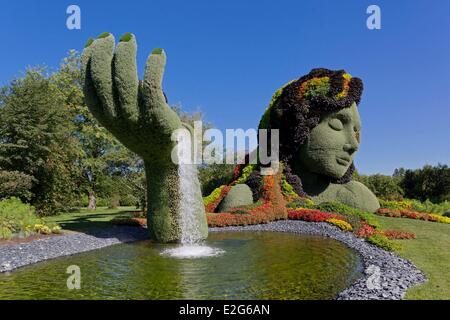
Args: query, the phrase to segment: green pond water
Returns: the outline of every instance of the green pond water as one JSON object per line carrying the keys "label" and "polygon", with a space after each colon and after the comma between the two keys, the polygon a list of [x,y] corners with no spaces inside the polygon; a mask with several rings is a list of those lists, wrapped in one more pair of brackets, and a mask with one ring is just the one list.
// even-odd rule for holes
{"label": "green pond water", "polygon": [[[357,253],[339,242],[328,238],[281,233],[221,232],[210,234],[206,245],[223,250],[222,255],[192,259],[180,259],[160,254],[163,250],[177,246],[156,244],[146,241],[117,245],[103,249],[56,259],[25,267],[7,274],[0,274],[0,299],[334,299],[339,292],[361,276],[362,268],[361,260]],[[67,289],[67,279],[70,275],[65,272],[70,265],[78,265],[81,271],[81,290],[71,290]]]}

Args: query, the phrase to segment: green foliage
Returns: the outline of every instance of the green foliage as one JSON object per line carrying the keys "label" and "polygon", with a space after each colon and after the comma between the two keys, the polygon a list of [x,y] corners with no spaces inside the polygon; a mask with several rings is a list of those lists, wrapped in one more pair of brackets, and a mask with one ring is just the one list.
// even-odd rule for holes
{"label": "green foliage", "polygon": [[17,171],[10,171],[0,170],[0,198],[7,198],[15,196],[25,200],[29,200],[32,196],[31,189],[33,185],[33,177],[24,173]]}
{"label": "green foliage", "polygon": [[381,208],[387,208],[397,210],[409,210],[418,212],[427,213],[443,214],[450,210],[450,202],[446,201],[436,204],[428,200],[422,202],[418,200],[412,199],[405,199],[401,201],[380,201]]}
{"label": "green foliage", "polygon": [[390,240],[385,236],[381,234],[374,234],[366,239],[369,243],[373,244],[385,250],[390,251],[394,251],[399,250],[401,249],[401,245]]}
{"label": "green foliage", "polygon": [[287,208],[297,208],[316,209],[317,207],[317,205],[311,199],[307,198],[300,198],[287,204]]}
{"label": "green foliage", "polygon": [[215,201],[219,198],[221,194],[223,189],[226,185],[221,185],[212,191],[208,196],[204,197],[203,198],[203,202],[205,206]]}
{"label": "green foliage", "polygon": [[224,164],[211,164],[207,165],[202,165],[199,169],[199,178],[201,185],[203,195],[209,195],[215,190],[217,186],[225,185],[231,182],[233,178],[234,165]]}
{"label": "green foliage", "polygon": [[[65,96],[62,92],[62,88],[55,78],[47,76],[45,68],[29,69],[24,77],[13,81],[3,90],[0,96],[0,168],[10,172],[14,171],[32,178],[32,186],[29,190],[31,200],[40,215],[51,214],[57,210],[62,210],[74,200],[73,196],[76,192],[77,187],[75,178],[78,174],[78,169],[75,165],[79,150],[76,139],[72,134],[71,112],[65,106]],[[15,195],[25,198],[22,190]]]}
{"label": "green foliage", "polygon": [[316,209],[325,212],[332,212],[341,214],[349,216],[352,216],[364,219],[366,223],[375,228],[380,228],[380,224],[375,215],[369,212],[354,208],[338,202],[325,202],[315,206],[313,209]]}
{"label": "green foliage", "polygon": [[417,199],[422,201],[429,200],[435,203],[446,201],[450,201],[450,169],[447,165],[439,164],[437,166],[425,165],[422,169],[412,170],[405,170],[400,173],[401,180],[400,184],[405,193],[405,197],[412,199]]}
{"label": "green foliage", "polygon": [[261,120],[260,121],[259,128],[261,129],[265,129],[270,128],[270,115],[271,111],[274,106],[278,101],[279,98],[283,92],[284,88],[286,87],[295,81],[296,80],[293,80],[287,83],[282,87],[277,90],[272,97],[270,102],[263,115]]}
{"label": "green foliage", "polygon": [[256,166],[253,164],[249,164],[243,168],[241,175],[235,182],[237,184],[241,184],[246,183],[250,175],[255,169]]}
{"label": "green foliage", "polygon": [[0,201],[0,239],[10,239],[16,236],[23,237],[31,235],[35,233],[44,233],[46,234],[54,232],[56,233],[60,230],[56,224],[45,224],[36,216],[34,208],[27,204],[22,203],[18,198],[13,197],[8,199]]}
{"label": "green foliage", "polygon": [[379,199],[388,200],[401,200],[403,196],[404,190],[399,186],[400,181],[397,177],[393,177],[385,175],[377,174],[368,176],[364,175],[359,175],[356,171],[353,176],[353,180],[358,181],[362,183],[370,189]]}
{"label": "green foliage", "polygon": [[121,42],[126,42],[130,41],[133,37],[133,35],[132,34],[128,32],[129,33],[126,33],[123,35],[122,36],[120,39]]}

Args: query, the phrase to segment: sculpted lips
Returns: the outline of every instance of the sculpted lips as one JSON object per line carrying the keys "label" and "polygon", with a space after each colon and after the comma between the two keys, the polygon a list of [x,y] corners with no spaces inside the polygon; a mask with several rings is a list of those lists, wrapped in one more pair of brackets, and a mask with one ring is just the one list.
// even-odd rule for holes
{"label": "sculpted lips", "polygon": [[339,158],[339,155],[336,159],[337,163],[341,165],[346,166],[350,164],[351,160],[351,158],[347,156],[340,156]]}

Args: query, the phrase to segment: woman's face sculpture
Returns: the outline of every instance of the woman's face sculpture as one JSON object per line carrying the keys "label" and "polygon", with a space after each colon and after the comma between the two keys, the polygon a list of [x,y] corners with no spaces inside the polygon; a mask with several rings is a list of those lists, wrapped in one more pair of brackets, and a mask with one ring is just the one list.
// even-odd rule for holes
{"label": "woman's face sculpture", "polygon": [[359,146],[359,134],[361,125],[359,113],[355,102],[351,107],[342,109],[342,110],[325,115],[321,120],[317,126],[313,128],[307,140],[300,148],[300,155],[299,159],[302,169],[311,172],[337,179],[341,178],[347,171],[354,160],[354,156]]}

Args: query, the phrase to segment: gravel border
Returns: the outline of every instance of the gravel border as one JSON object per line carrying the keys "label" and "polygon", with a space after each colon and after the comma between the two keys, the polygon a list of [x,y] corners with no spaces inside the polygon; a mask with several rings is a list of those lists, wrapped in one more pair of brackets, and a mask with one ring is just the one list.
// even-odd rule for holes
{"label": "gravel border", "polygon": [[0,246],[0,273],[4,272],[8,272],[21,267],[35,263],[59,257],[67,256],[102,248],[117,244],[148,239],[148,230],[143,228],[128,226],[111,226],[110,228],[97,230],[87,233],[74,233],[36,240],[26,243],[22,243],[11,245],[4,245]]}
{"label": "gravel border", "polygon": [[[325,236],[339,241],[358,252],[362,257],[364,268],[364,276],[360,278],[348,288],[342,291],[336,299],[340,300],[399,300],[404,298],[407,289],[419,284],[424,283],[427,279],[423,273],[409,261],[401,258],[395,254],[384,250],[372,245],[348,232],[344,232],[331,224],[286,220],[265,224],[239,227],[210,228],[209,232],[240,231],[285,232],[310,235]],[[75,233],[37,240],[31,242],[0,246],[0,273],[8,272],[21,267],[35,263],[59,257],[67,256],[102,248],[117,244],[148,239],[148,232],[146,228],[127,226],[112,226],[108,228],[86,233]]]}
{"label": "gravel border", "polygon": [[339,300],[399,300],[404,299],[407,289],[427,281],[426,277],[413,263],[400,257],[393,253],[384,250],[369,243],[362,239],[358,238],[351,232],[343,232],[338,228],[327,223],[317,223],[300,221],[284,220],[261,225],[256,225],[241,227],[209,228],[211,232],[230,231],[242,231],[285,232],[310,235],[325,236],[339,241],[358,252],[362,257],[364,269],[364,276],[360,278],[348,288],[342,291],[337,298]]}

